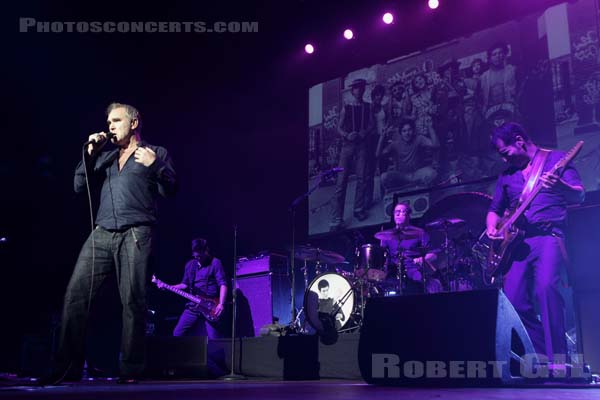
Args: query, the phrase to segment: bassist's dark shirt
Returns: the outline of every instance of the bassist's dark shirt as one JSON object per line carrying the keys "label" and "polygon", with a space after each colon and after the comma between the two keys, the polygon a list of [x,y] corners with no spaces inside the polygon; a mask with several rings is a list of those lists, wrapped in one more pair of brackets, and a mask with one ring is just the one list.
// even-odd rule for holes
{"label": "bassist's dark shirt", "polygon": [[[537,225],[541,223],[550,223],[555,226],[560,226],[564,225],[566,219],[568,202],[564,193],[557,189],[546,189],[542,188],[523,215],[525,221],[531,225]],[[502,173],[497,182],[494,196],[489,211],[493,212],[502,217],[506,209],[513,210],[517,207],[519,198],[525,184],[524,177],[520,168],[510,167]],[[566,167],[562,175],[562,179],[571,185],[582,185],[580,176],[570,162]],[[552,151],[548,156],[543,168],[543,172],[550,170],[566,153],[559,151]],[[583,201],[583,194],[579,201]]]}
{"label": "bassist's dark shirt", "polygon": [[[182,283],[188,287],[188,291],[194,295],[201,295],[213,298],[218,298],[221,285],[227,285],[226,279],[223,266],[221,262],[218,258],[213,257],[211,262],[208,266],[203,266],[195,259],[191,259],[186,265]],[[195,303],[188,303],[192,305]]]}

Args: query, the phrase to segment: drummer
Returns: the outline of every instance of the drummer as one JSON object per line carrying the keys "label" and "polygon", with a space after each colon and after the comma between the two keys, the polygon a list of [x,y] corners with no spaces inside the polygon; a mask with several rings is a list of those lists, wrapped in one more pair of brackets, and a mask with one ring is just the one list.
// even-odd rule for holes
{"label": "drummer", "polygon": [[429,246],[429,236],[424,230],[410,224],[410,219],[411,209],[408,202],[400,202],[395,206],[393,215],[394,219],[395,228],[398,233],[396,240],[381,240],[381,247],[387,249],[388,253],[388,280],[393,279],[397,279],[398,267],[403,265],[407,276],[403,276],[402,291],[403,294],[420,294],[424,292],[423,287],[422,267],[424,260],[426,266],[437,258],[435,253],[429,252],[423,255],[419,255],[415,250],[419,248],[423,248]]}

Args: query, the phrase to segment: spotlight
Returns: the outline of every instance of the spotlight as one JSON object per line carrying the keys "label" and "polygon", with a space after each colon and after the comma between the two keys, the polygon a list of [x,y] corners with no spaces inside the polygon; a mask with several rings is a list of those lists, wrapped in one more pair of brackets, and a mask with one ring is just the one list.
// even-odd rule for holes
{"label": "spotlight", "polygon": [[390,24],[393,22],[394,18],[393,14],[392,14],[388,12],[383,15],[382,19],[385,24]]}
{"label": "spotlight", "polygon": [[313,45],[309,43],[310,44],[306,44],[304,48],[305,52],[309,54],[312,54],[314,51],[315,50]]}
{"label": "spotlight", "polygon": [[439,6],[439,0],[428,0],[428,5],[430,9],[437,9]]}
{"label": "spotlight", "polygon": [[346,29],[343,34],[345,38],[349,40],[353,39],[354,35],[352,30],[348,29]]}

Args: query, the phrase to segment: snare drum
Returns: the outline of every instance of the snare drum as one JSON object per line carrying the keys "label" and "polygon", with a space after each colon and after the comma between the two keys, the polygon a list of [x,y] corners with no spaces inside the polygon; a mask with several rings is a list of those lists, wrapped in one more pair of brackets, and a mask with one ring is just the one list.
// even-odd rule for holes
{"label": "snare drum", "polygon": [[343,329],[348,326],[355,308],[355,304],[354,291],[349,281],[342,275],[335,273],[324,273],[313,279],[306,290],[304,298],[304,305],[305,321],[318,332],[323,331],[323,324],[318,314],[327,314],[332,316],[335,321],[335,326],[338,331]]}
{"label": "snare drum", "polygon": [[381,282],[385,280],[387,276],[387,272],[385,271],[386,259],[386,251],[379,246],[371,244],[364,244],[357,250],[358,260],[358,266],[355,273],[356,277],[361,278],[365,278],[370,281]]}

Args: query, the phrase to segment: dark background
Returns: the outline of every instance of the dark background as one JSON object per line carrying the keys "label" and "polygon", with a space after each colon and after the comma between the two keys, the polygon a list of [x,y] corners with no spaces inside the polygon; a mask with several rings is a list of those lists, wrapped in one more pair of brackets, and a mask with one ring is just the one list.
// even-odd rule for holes
{"label": "dark background", "polygon": [[[289,202],[307,189],[307,93],[310,86],[355,69],[427,47],[559,3],[540,0],[441,1],[440,9],[431,13],[424,0],[382,1],[293,0],[284,2],[183,1],[161,6],[108,1],[97,4],[69,1],[11,3],[3,12],[3,114],[0,174],[2,189],[0,208],[0,234],[10,240],[0,246],[2,340],[0,344],[0,370],[17,370],[23,335],[47,333],[52,314],[60,309],[63,293],[80,248],[90,229],[86,197],[73,195],[72,174],[87,135],[105,128],[105,108],[112,100],[132,104],[141,111],[144,123],[143,137],[151,143],[167,147],[175,163],[180,189],[176,198],[161,201],[155,260],[156,273],[167,282],[178,282],[189,254],[190,238],[204,235],[230,271],[233,257],[233,226],[238,225],[238,254],[247,255],[265,249],[284,249],[290,242]],[[259,33],[165,33],[143,34],[18,33],[18,17],[30,17],[47,21],[259,21]],[[150,304],[176,314],[181,303],[165,294],[151,291]],[[307,241],[306,205],[297,211],[297,241]],[[395,10],[398,22],[384,30],[379,17],[386,10]],[[346,43],[340,36],[346,26],[354,28],[358,38]],[[317,45],[316,54],[306,57],[302,48],[308,39]]]}

